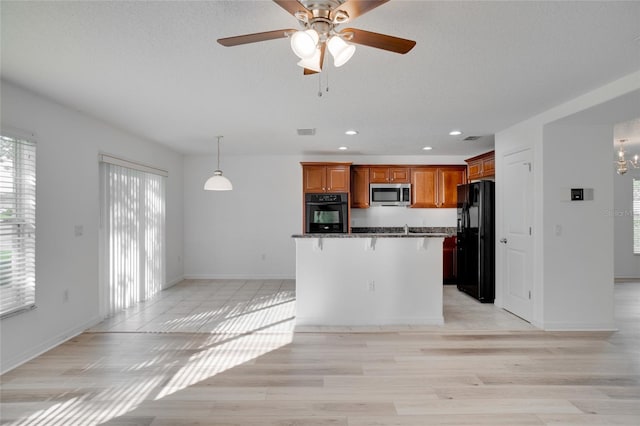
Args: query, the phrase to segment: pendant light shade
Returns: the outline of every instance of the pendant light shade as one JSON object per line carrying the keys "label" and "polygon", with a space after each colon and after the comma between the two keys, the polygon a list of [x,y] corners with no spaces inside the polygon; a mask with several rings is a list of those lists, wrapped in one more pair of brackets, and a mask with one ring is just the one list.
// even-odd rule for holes
{"label": "pendant light shade", "polygon": [[304,59],[312,58],[315,53],[319,37],[318,32],[313,29],[307,29],[309,30],[295,32],[291,37],[291,47],[294,52],[299,58]]}
{"label": "pendant light shade", "polygon": [[334,66],[339,67],[345,64],[352,57],[355,52],[355,46],[347,43],[341,38],[337,36],[332,36],[329,40],[327,44],[328,49],[334,58]]}
{"label": "pendant light shade", "polygon": [[212,176],[206,181],[204,186],[204,190],[223,191],[229,191],[233,189],[232,184],[229,179],[225,177],[220,169],[220,140],[223,136],[218,136],[217,147],[217,170],[214,171]]}

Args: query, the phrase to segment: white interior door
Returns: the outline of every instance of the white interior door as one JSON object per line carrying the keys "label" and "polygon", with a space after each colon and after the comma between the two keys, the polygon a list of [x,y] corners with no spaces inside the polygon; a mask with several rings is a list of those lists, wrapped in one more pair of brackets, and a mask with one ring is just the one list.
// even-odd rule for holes
{"label": "white interior door", "polygon": [[503,274],[504,280],[504,308],[527,321],[532,321],[533,306],[532,301],[532,269],[533,259],[532,216],[533,205],[532,198],[533,181],[532,168],[532,151],[528,149],[505,155],[503,159],[504,166],[502,207],[503,226],[499,238],[504,254]]}

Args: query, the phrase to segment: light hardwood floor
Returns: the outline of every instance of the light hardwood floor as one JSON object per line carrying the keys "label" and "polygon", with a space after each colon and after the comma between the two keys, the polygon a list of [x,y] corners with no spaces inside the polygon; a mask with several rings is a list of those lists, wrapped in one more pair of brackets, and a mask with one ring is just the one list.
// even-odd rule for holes
{"label": "light hardwood floor", "polygon": [[543,332],[492,305],[481,305],[448,285],[445,289],[445,327],[357,330],[342,329],[293,331],[294,304],[291,281],[219,282],[186,282],[147,303],[111,319],[1,377],[1,424],[34,425],[333,425],[549,425],[640,424],[640,283],[616,283],[616,320],[620,330],[613,333]]}

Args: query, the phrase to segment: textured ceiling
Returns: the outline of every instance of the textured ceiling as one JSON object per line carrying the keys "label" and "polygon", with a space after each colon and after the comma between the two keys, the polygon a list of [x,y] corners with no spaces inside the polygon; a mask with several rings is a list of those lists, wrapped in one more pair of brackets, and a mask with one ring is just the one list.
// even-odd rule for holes
{"label": "textured ceiling", "polygon": [[[494,133],[535,114],[640,69],[640,2],[439,2],[394,0],[352,21],[349,26],[416,40],[416,47],[404,56],[360,45],[351,61],[337,69],[329,65],[321,78],[303,75],[285,39],[228,48],[215,43],[217,38],[284,28],[296,28],[296,20],[271,1],[10,2],[1,1],[2,78],[81,110],[131,132],[189,154],[214,152],[215,135],[224,135],[224,153],[288,154],[311,153],[335,153],[338,146],[349,146],[348,154],[427,155],[474,155],[492,147]],[[317,128],[316,136],[297,136],[296,128]],[[464,135],[455,138],[447,135],[451,129],[462,128]],[[475,143],[460,140],[469,135],[485,136]],[[349,127],[361,132],[353,137],[343,135]],[[420,149],[427,144],[434,147],[428,154]],[[317,97],[320,82],[324,96]]]}

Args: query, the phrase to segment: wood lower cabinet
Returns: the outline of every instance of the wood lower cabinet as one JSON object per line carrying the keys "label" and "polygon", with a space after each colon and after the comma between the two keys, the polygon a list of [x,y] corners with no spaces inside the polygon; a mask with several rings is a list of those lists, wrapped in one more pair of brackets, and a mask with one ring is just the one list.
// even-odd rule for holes
{"label": "wood lower cabinet", "polygon": [[370,207],[369,191],[370,173],[370,168],[367,166],[353,166],[351,169],[351,208],[366,208]]}
{"label": "wood lower cabinet", "polygon": [[457,266],[456,263],[456,236],[444,238],[443,247],[443,284],[452,284],[456,283]]}
{"label": "wood lower cabinet", "polygon": [[465,160],[468,165],[468,179],[469,181],[492,177],[495,175],[495,155],[494,151],[491,151]]}
{"label": "wood lower cabinet", "polygon": [[332,193],[341,192],[349,192],[350,186],[350,163],[301,163],[303,167],[303,192],[308,193],[319,193],[328,192]]}
{"label": "wood lower cabinet", "polygon": [[457,207],[457,185],[466,182],[466,166],[427,166],[415,167],[411,169],[412,199],[412,208],[453,208]]}
{"label": "wood lower cabinet", "polygon": [[375,166],[369,166],[370,174],[370,183],[410,183],[410,168],[408,167]]}

